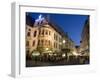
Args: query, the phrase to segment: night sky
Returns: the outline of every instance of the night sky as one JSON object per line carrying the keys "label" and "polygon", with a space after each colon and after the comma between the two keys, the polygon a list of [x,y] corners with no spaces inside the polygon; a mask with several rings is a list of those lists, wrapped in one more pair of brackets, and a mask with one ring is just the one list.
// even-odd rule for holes
{"label": "night sky", "polygon": [[27,12],[29,13],[25,13],[31,16],[32,18],[37,19],[40,14],[44,17],[48,15],[49,15],[50,19],[51,20],[58,25],[63,29],[65,33],[67,32],[70,38],[74,41],[76,45],[80,45],[81,36],[82,30],[84,26],[85,21],[90,17],[87,15],[80,15],[76,14],[78,15],[74,14],[76,15],[72,14],[58,14],[44,13],[31,13]]}

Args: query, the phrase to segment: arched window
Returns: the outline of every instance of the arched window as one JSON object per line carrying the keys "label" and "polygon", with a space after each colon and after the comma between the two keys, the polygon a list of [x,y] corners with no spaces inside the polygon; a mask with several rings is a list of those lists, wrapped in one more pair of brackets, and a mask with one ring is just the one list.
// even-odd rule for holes
{"label": "arched window", "polygon": [[49,47],[50,45],[50,39],[49,41]]}
{"label": "arched window", "polygon": [[38,45],[40,45],[40,40],[38,40]]}
{"label": "arched window", "polygon": [[46,30],[46,35],[48,35],[48,30]]}
{"label": "arched window", "polygon": [[44,42],[42,39],[41,42],[42,47]]}
{"label": "arched window", "polygon": [[31,31],[31,29],[28,30]]}
{"label": "arched window", "polygon": [[29,33],[28,31],[27,36],[30,36],[30,32]]}
{"label": "arched window", "polygon": [[26,46],[29,46],[29,41],[26,41]]}
{"label": "arched window", "polygon": [[37,31],[34,31],[34,35],[33,33],[34,37],[36,37]]}
{"label": "arched window", "polygon": [[45,40],[45,45],[47,45],[47,40]]}
{"label": "arched window", "polygon": [[41,28],[39,31],[39,36],[41,33]]}
{"label": "arched window", "polygon": [[44,35],[44,28],[42,31],[42,35]]}
{"label": "arched window", "polygon": [[33,46],[35,46],[35,40],[33,40]]}

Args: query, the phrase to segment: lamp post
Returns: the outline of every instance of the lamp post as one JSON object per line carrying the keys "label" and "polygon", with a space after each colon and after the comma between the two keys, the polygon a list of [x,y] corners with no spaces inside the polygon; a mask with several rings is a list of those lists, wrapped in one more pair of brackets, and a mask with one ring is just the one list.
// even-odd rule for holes
{"label": "lamp post", "polygon": [[63,44],[67,41],[63,40]]}
{"label": "lamp post", "polygon": [[65,45],[66,41],[64,40],[62,41],[63,45],[62,47],[65,48]]}

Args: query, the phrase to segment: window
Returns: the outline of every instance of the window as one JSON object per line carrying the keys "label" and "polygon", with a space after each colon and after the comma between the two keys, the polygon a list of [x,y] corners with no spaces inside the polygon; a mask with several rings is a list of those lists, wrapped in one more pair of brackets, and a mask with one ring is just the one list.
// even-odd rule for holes
{"label": "window", "polygon": [[47,45],[47,39],[45,42],[45,45]]}
{"label": "window", "polygon": [[55,40],[57,40],[57,35],[55,35]]}
{"label": "window", "polygon": [[55,33],[54,35],[54,41],[55,39]]}
{"label": "window", "polygon": [[42,39],[41,41],[41,45],[43,45],[44,41]]}
{"label": "window", "polygon": [[54,41],[54,49],[55,47],[56,49],[57,45]]}
{"label": "window", "polygon": [[31,29],[28,30],[31,31]]}
{"label": "window", "polygon": [[26,41],[26,46],[29,46],[29,41]]}
{"label": "window", "polygon": [[33,37],[36,37],[37,31],[35,31],[33,35],[35,36]]}
{"label": "window", "polygon": [[48,39],[46,45],[48,46]]}
{"label": "window", "polygon": [[56,40],[58,40],[58,35],[56,35]]}
{"label": "window", "polygon": [[49,31],[49,36],[51,33],[51,31]]}
{"label": "window", "polygon": [[39,36],[41,34],[41,30],[39,30]]}
{"label": "window", "polygon": [[38,40],[38,45],[40,45],[40,40]]}
{"label": "window", "polygon": [[42,35],[44,35],[44,30],[42,30]]}
{"label": "window", "polygon": [[48,31],[46,29],[46,35],[48,35]]}
{"label": "window", "polygon": [[59,36],[59,42],[61,42],[61,38]]}
{"label": "window", "polygon": [[35,40],[33,40],[33,46],[35,46]]}
{"label": "window", "polygon": [[57,42],[56,44],[56,49],[57,47]]}
{"label": "window", "polygon": [[29,33],[28,31],[27,36],[30,36],[30,32]]}
{"label": "window", "polygon": [[50,45],[50,39],[49,41],[49,47]]}
{"label": "window", "polygon": [[58,40],[58,37],[55,33],[54,36],[54,40]]}

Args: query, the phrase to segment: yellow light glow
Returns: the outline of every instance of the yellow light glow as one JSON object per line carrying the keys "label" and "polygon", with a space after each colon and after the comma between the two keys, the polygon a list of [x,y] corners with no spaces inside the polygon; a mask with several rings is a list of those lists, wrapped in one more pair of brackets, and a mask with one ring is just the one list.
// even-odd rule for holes
{"label": "yellow light glow", "polygon": [[80,54],[78,54],[74,51],[73,50],[73,55],[78,56]]}
{"label": "yellow light glow", "polygon": [[63,44],[64,43],[67,41],[63,40]]}
{"label": "yellow light glow", "polygon": [[45,49],[48,50],[48,48]]}
{"label": "yellow light glow", "polygon": [[63,54],[62,53],[62,57],[65,57],[67,55]]}

